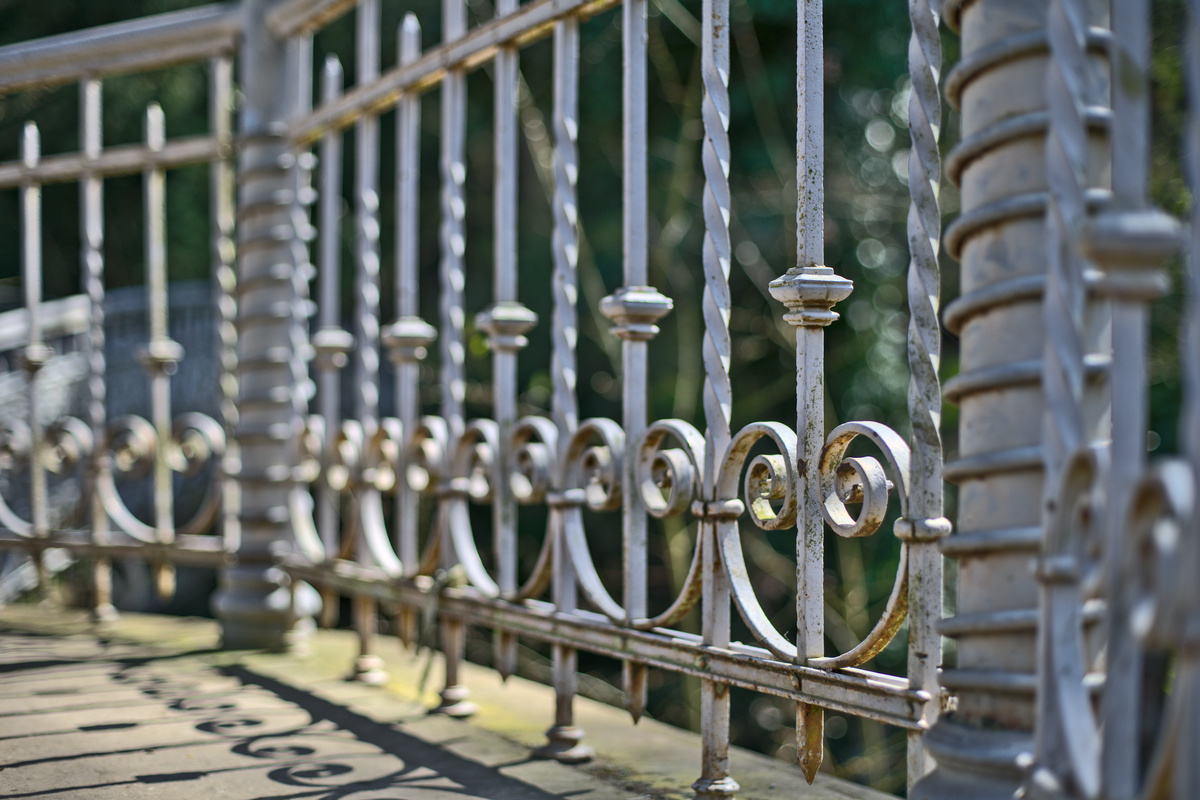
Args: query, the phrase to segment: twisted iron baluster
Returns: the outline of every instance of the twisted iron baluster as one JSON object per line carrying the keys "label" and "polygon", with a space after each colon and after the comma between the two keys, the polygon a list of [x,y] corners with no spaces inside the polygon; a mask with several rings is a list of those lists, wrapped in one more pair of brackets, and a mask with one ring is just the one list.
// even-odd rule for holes
{"label": "twisted iron baluster", "polygon": [[[356,122],[356,210],[357,244],[355,350],[356,417],[362,426],[364,454],[379,425],[380,268],[379,177],[379,121],[375,114],[365,114]],[[377,601],[365,594],[354,597],[354,617],[360,652],[354,667],[356,679],[369,683],[381,683],[386,677],[382,670],[382,660],[374,652],[377,610]],[[365,85],[379,76],[380,0],[363,0],[358,4],[356,24],[357,85]],[[359,504],[360,527],[357,548],[359,562],[366,563],[370,557],[362,521],[366,516],[366,505],[380,503],[377,489],[364,483],[355,494],[354,501]]]}
{"label": "twisted iron baluster", "polygon": [[[925,706],[923,718],[931,726],[938,714],[937,673],[941,659],[941,639],[936,629],[942,606],[942,558],[935,541],[951,529],[943,514],[940,360],[941,351],[939,254],[941,233],[939,198],[941,160],[938,146],[941,124],[940,82],[942,54],[938,27],[942,0],[908,0],[912,31],[907,55],[911,86],[908,107],[908,124],[910,133],[909,174],[910,203],[907,224],[910,259],[907,282],[909,312],[908,357],[911,374],[908,392],[908,409],[913,431],[909,509],[911,517],[896,529],[909,540],[909,604],[910,612],[908,673],[910,688],[932,692],[933,697]],[[911,732],[908,744],[908,786],[929,770],[920,732]]]}
{"label": "twisted iron baluster", "polygon": [[1047,337],[1042,366],[1042,382],[1047,405],[1043,429],[1044,463],[1043,551],[1039,653],[1037,767],[1029,783],[1038,788],[1070,780],[1086,797],[1095,797],[1099,789],[1099,740],[1083,689],[1083,677],[1087,667],[1082,661],[1080,603],[1077,587],[1080,564],[1076,545],[1083,535],[1077,509],[1095,476],[1088,455],[1089,438],[1084,412],[1086,286],[1084,282],[1085,262],[1075,237],[1086,220],[1088,64],[1088,8],[1085,0],[1057,0],[1050,9],[1048,24],[1051,64],[1047,77],[1050,126],[1046,144],[1046,167],[1049,192],[1047,211],[1047,280],[1042,306]]}
{"label": "twisted iron baluster", "polygon": [[[705,375],[703,402],[707,431],[704,471],[704,498],[715,502],[718,473],[730,440],[732,389],[730,377],[731,344],[729,326],[731,302],[729,278],[731,260],[729,172],[730,168],[729,115],[729,0],[704,0],[702,8],[701,71],[703,90],[701,113],[705,135],[702,152],[705,187],[702,201],[705,227],[702,256],[705,282],[701,308],[705,327],[702,352]],[[708,800],[732,797],[740,787],[729,774],[729,686],[705,679],[701,686],[702,775],[693,785],[698,797]],[[730,589],[728,575],[718,568],[715,520],[701,521],[703,569],[703,640],[707,646],[728,647],[730,632]]]}
{"label": "twisted iron baluster", "polygon": [[[512,596],[517,588],[517,505],[510,489],[509,472],[512,433],[517,421],[517,353],[528,344],[524,335],[536,322],[536,315],[518,301],[517,244],[518,182],[519,159],[517,146],[518,50],[513,47],[500,47],[494,61],[495,96],[494,219],[494,304],[477,318],[478,327],[489,334],[489,346],[493,355],[494,418],[500,432],[493,464],[492,518],[498,589],[502,596]],[[504,679],[516,669],[517,639],[512,633],[501,629],[495,633],[495,666]],[[506,17],[517,10],[517,0],[497,0],[496,17]]]}
{"label": "twisted iron baluster", "polygon": [[[578,164],[578,80],[579,36],[578,19],[570,18],[556,22],[554,33],[554,104],[552,118],[554,141],[554,175],[552,252],[554,257],[551,374],[553,389],[551,415],[558,432],[558,441],[564,448],[578,425],[576,344],[578,339],[578,319],[576,307],[578,292],[577,268],[579,245],[577,194]],[[573,764],[589,760],[594,754],[591,748],[582,744],[583,730],[574,724],[574,699],[577,688],[577,654],[574,648],[556,642],[552,651],[556,700],[554,725],[546,732],[547,742],[534,754]],[[563,538],[563,510],[554,507],[550,509],[554,551],[552,597],[557,612],[568,615],[576,611],[577,591],[574,566]],[[557,458],[565,457],[561,449]]]}
{"label": "twisted iron baluster", "polygon": [[1084,428],[1082,404],[1085,348],[1082,329],[1086,293],[1081,260],[1072,240],[1075,232],[1086,216],[1085,195],[1087,159],[1087,133],[1085,125],[1087,57],[1086,46],[1087,22],[1086,4],[1080,0],[1057,0],[1051,8],[1048,27],[1053,61],[1048,76],[1048,98],[1051,122],[1045,157],[1050,196],[1048,208],[1048,275],[1043,309],[1048,336],[1043,365],[1043,376],[1048,407],[1045,435],[1045,484],[1047,497],[1052,496],[1066,458],[1088,444]]}
{"label": "twisted iron baluster", "polygon": [[[103,198],[103,181],[96,173],[88,171],[80,181],[81,221],[81,259],[86,293],[89,299],[90,321],[88,343],[88,418],[96,448],[91,461],[90,485],[91,499],[91,537],[94,544],[103,545],[108,542],[109,522],[98,487],[100,481],[111,469],[111,460],[104,445],[107,417],[106,369],[104,317]],[[80,127],[83,156],[88,163],[100,157],[102,146],[102,84],[98,79],[90,78],[80,83]],[[92,564],[93,593],[92,614],[99,622],[115,619],[117,612],[112,603],[112,572],[110,559],[97,557]]]}
{"label": "twisted iron baluster", "polygon": [[235,229],[233,114],[233,59],[226,54],[211,59],[209,72],[210,90],[210,128],[218,143],[220,157],[210,165],[210,198],[212,262],[217,321],[220,401],[219,416],[225,436],[226,452],[215,479],[222,480],[222,515],[221,528],[226,551],[237,551],[239,538],[238,511],[240,503],[238,482],[227,477],[237,469],[239,455],[234,435],[239,415],[237,404],[237,289]]}

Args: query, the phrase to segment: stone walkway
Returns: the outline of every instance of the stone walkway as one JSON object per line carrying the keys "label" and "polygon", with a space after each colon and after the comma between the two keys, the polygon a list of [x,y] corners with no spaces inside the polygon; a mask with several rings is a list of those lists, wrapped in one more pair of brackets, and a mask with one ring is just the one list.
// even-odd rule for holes
{"label": "stone walkway", "polygon": [[[603,758],[586,769],[530,760],[522,739],[546,725],[539,701],[536,719],[521,719],[532,707],[522,692],[549,690],[533,685],[516,687],[515,708],[490,712],[516,731],[508,737],[471,723],[426,714],[419,697],[406,699],[383,689],[345,682],[320,654],[305,661],[287,656],[216,651],[212,622],[163,618],[124,619],[125,636],[94,633],[79,617],[17,608],[0,610],[0,798],[200,798],[352,800],[437,800],[487,798],[494,800],[611,800],[640,797],[688,797],[687,782],[664,772],[643,774]],[[828,779],[808,788],[787,765],[757,756],[759,773],[742,797],[881,798],[876,794]],[[661,770],[674,758],[688,771],[698,754],[690,734],[643,725],[634,732],[626,720],[624,738],[638,740],[640,750],[662,752],[654,768]],[[337,655],[348,664],[350,637],[342,634]],[[321,633],[322,642],[339,634]]]}

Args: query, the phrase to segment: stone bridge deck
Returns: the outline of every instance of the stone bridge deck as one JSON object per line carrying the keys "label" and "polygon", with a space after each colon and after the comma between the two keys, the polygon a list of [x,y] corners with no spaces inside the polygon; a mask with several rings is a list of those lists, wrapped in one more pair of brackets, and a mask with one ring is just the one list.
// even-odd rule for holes
{"label": "stone bridge deck", "polygon": [[[351,800],[507,800],[687,798],[699,764],[696,736],[646,719],[634,729],[623,711],[579,698],[578,717],[599,757],[581,768],[529,759],[530,747],[540,743],[553,700],[550,689],[515,677],[502,687],[496,673],[469,666],[466,676],[481,710],[470,722],[426,714],[430,699],[417,696],[425,661],[392,650],[387,666],[391,680],[382,688],[342,680],[355,645],[351,633],[331,631],[317,633],[306,656],[216,650],[217,626],[208,620],[131,615],[99,631],[80,613],[19,606],[0,609],[0,798],[199,798]],[[744,799],[877,800],[886,796],[820,775],[814,787],[805,784],[798,769],[758,754],[735,751],[732,764]]]}

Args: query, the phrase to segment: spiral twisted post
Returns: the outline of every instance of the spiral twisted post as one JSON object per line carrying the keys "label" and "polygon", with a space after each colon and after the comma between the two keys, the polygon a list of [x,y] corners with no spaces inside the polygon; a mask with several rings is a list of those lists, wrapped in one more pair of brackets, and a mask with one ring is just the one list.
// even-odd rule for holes
{"label": "spiral twisted post", "polygon": [[[94,442],[101,443],[105,439],[107,416],[104,297],[103,218],[103,181],[95,172],[86,172],[80,182],[81,234],[81,265],[85,292],[88,297],[90,319],[88,341],[88,420]],[[88,78],[80,83],[80,141],[86,162],[94,162],[102,152],[102,85],[100,79]],[[105,447],[97,447],[89,463],[91,537],[94,544],[105,545],[109,537],[109,521],[98,486],[111,469],[111,460]],[[117,612],[112,603],[112,577],[111,560],[102,557],[94,559],[92,566],[92,614],[99,622],[115,619]]]}
{"label": "spiral twisted post", "polygon": [[[702,255],[705,286],[701,303],[705,329],[702,350],[705,375],[703,402],[707,431],[704,471],[704,498],[711,503],[717,500],[716,489],[719,469],[730,442],[732,391],[730,376],[731,346],[729,323],[731,304],[729,277],[731,261],[729,172],[730,168],[729,115],[729,0],[704,0],[702,8],[701,71],[703,90],[701,113],[704,130],[702,157],[705,185],[702,202],[705,227]],[[701,711],[702,773],[693,786],[699,799],[712,800],[732,797],[740,787],[729,773],[729,685],[705,679],[701,685]],[[702,635],[706,646],[728,647],[730,635],[730,587],[727,573],[719,568],[715,520],[703,520],[700,527],[703,568],[703,602]]]}
{"label": "spiral twisted post", "polygon": [[[554,107],[552,113],[554,137],[554,231],[552,236],[554,275],[551,287],[554,297],[554,312],[551,321],[550,371],[554,389],[550,402],[550,412],[561,448],[555,457],[563,459],[572,435],[579,426],[579,403],[575,395],[576,374],[575,345],[579,338],[579,316],[575,308],[580,286],[576,272],[579,262],[579,213],[576,185],[579,175],[579,21],[572,18],[554,23]],[[578,664],[575,648],[556,642],[551,653],[554,666],[554,723],[546,732],[546,743],[534,751],[535,756],[575,764],[590,760],[595,753],[583,741],[583,729],[575,724],[576,673]],[[555,609],[562,615],[576,611],[577,594],[574,565],[564,536],[564,508],[550,507],[550,535],[554,537],[553,564],[550,590]],[[553,492],[560,493],[564,487],[555,484]]]}
{"label": "spiral twisted post", "polygon": [[[941,638],[936,628],[942,605],[942,558],[936,542],[951,526],[943,516],[940,359],[941,353],[939,252],[941,236],[939,197],[941,162],[938,146],[941,127],[940,79],[942,58],[939,25],[942,0],[909,0],[909,15],[912,29],[907,56],[911,86],[908,107],[908,124],[910,132],[908,238],[910,257],[907,281],[909,315],[908,356],[911,375],[908,391],[908,409],[913,431],[909,507],[910,519],[899,529],[909,535],[909,648],[908,673],[910,688],[931,692],[922,717],[927,724],[933,724],[938,714],[937,673],[940,665]],[[909,733],[907,770],[909,787],[929,770],[920,732]]]}
{"label": "spiral twisted post", "polygon": [[287,122],[295,112],[297,75],[286,41],[275,34],[265,20],[272,4],[266,0],[242,0],[243,44],[238,59],[244,101],[240,104],[237,234],[238,405],[236,440],[240,462],[237,478],[240,493],[237,563],[223,570],[214,608],[222,623],[223,646],[283,650],[295,642],[307,619],[320,608],[316,592],[304,582],[285,586],[273,560],[279,548],[302,545],[291,514],[307,493],[292,466],[311,390],[306,360],[309,354],[306,298],[308,271],[298,239],[302,235],[293,212],[297,161],[284,138]]}
{"label": "spiral twisted post", "polygon": [[1043,309],[1047,335],[1042,374],[1048,409],[1045,428],[1045,475],[1044,490],[1047,501],[1056,494],[1058,478],[1068,457],[1088,444],[1083,407],[1085,342],[1083,328],[1086,302],[1085,264],[1073,238],[1087,215],[1085,196],[1088,138],[1085,120],[1089,71],[1087,47],[1088,14],[1086,0],[1057,0],[1051,6],[1048,22],[1051,62],[1047,83],[1050,125],[1046,148],[1046,169],[1049,192],[1047,211],[1047,279]]}
{"label": "spiral twisted post", "polygon": [[[355,414],[363,430],[363,443],[369,442],[379,427],[380,310],[379,121],[377,115],[369,114],[359,118],[355,127],[355,199],[357,232],[355,335]],[[356,13],[356,82],[362,86],[378,77],[380,68],[380,24],[381,8],[379,0],[360,0]],[[353,668],[356,680],[373,684],[382,683],[386,677],[382,670],[382,661],[374,652],[377,621],[377,601],[366,595],[355,596],[353,607],[360,652]],[[377,490],[369,486],[360,490],[354,500],[361,505],[377,501]],[[359,560],[365,563],[368,557],[365,534],[357,538]]]}
{"label": "spiral twisted post", "polygon": [[226,444],[226,449],[219,474],[222,480],[221,529],[227,551],[236,551],[240,534],[238,525],[239,491],[237,481],[224,479],[236,472],[239,456],[234,436],[238,418],[237,395],[237,287],[235,233],[235,182],[233,114],[234,101],[232,57],[224,55],[211,59],[209,70],[210,103],[209,107],[210,129],[220,148],[220,157],[210,167],[211,252],[215,303],[218,313],[217,335],[218,339],[220,403],[219,416]]}

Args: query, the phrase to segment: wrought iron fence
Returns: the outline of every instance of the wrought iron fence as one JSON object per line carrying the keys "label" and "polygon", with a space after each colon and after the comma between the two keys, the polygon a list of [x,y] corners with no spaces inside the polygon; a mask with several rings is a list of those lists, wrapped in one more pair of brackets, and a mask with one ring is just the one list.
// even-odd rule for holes
{"label": "wrought iron fence", "polygon": [[[1194,609],[1196,443],[1187,438],[1184,464],[1145,467],[1146,315],[1179,242],[1179,225],[1147,202],[1147,3],[1058,0],[1033,9],[992,0],[948,3],[946,21],[964,32],[963,57],[946,81],[964,128],[944,170],[962,189],[962,214],[946,233],[946,249],[963,263],[963,294],[946,311],[946,325],[962,337],[961,371],[945,389],[960,406],[960,452],[944,476],[961,484],[957,535],[944,517],[940,367],[941,3],[910,0],[908,286],[909,440],[875,419],[825,426],[824,333],[854,286],[824,263],[824,95],[821,3],[798,3],[797,264],[767,287],[796,333],[796,420],[731,427],[729,2],[701,4],[703,217],[703,433],[684,419],[649,419],[648,353],[672,300],[648,284],[646,0],[501,0],[492,20],[468,29],[464,0],[444,0],[440,45],[422,49],[418,18],[407,15],[398,35],[398,65],[381,71],[380,0],[244,0],[0,49],[0,91],[80,82],[80,153],[41,158],[36,126],[25,128],[21,163],[0,164],[0,187],[20,191],[28,415],[6,427],[0,453],[13,493],[29,495],[28,516],[0,497],[0,545],[42,555],[53,547],[93,556],[97,614],[110,614],[107,559],[133,553],[151,562],[160,591],[170,593],[175,562],[221,564],[224,582],[215,602],[228,646],[284,646],[296,622],[342,594],[353,596],[361,679],[376,678],[375,629],[379,601],[399,607],[402,635],[411,636],[418,612],[435,596],[446,675],[439,712],[469,715],[469,692],[458,680],[467,624],[495,631],[495,668],[511,675],[520,636],[552,644],[556,706],[541,756],[577,763],[591,754],[571,715],[580,649],[620,659],[626,704],[635,721],[644,710],[648,669],[670,669],[702,681],[700,797],[731,797],[739,788],[728,767],[731,685],[795,701],[798,760],[811,781],[821,763],[825,709],[880,721],[907,730],[910,796],[1114,797],[1199,795]],[[578,169],[580,20],[621,5],[624,282],[595,309],[578,309]],[[168,336],[164,211],[165,171],[193,163],[210,164],[213,300],[219,316],[221,414],[173,414],[170,384],[182,348]],[[109,419],[105,363],[103,182],[108,176],[143,173],[150,415]],[[83,417],[48,418],[45,407],[40,186],[58,180],[79,183],[90,405]],[[522,47],[553,40],[553,318],[541,325],[518,295],[518,66]],[[492,418],[467,418],[465,265],[466,75],[487,64],[494,80],[493,302],[474,319],[492,353]],[[825,536],[866,537],[882,528],[894,493],[901,558],[887,607],[866,638],[843,653],[825,653]],[[106,75],[209,59],[211,114],[206,135],[168,140],[159,108],[148,109],[142,146],[102,147],[100,82]],[[621,351],[621,419],[580,418],[576,347],[581,313],[607,316]],[[742,538],[796,529],[796,638],[776,628],[755,593]],[[663,609],[649,607],[648,520],[671,516],[695,525],[695,547],[681,592]],[[381,319],[380,114],[396,114],[395,320]],[[530,334],[550,337],[553,390],[549,416],[518,415],[517,359]],[[354,128],[354,330],[340,327],[342,139]],[[354,8],[356,84],[345,90],[339,62],[327,60],[313,107],[313,33]],[[422,93],[439,90],[440,206],[433,215],[418,202]],[[418,230],[439,221],[438,308],[421,307]],[[544,508],[546,526],[533,569],[519,575],[517,523],[523,505]],[[621,531],[621,592],[607,589],[588,540]],[[907,624],[907,669],[899,676],[865,668]],[[942,621],[942,554],[960,559],[959,615]],[[1188,435],[1194,434],[1196,317],[1190,307],[1184,365]],[[126,503],[117,479],[142,477],[153,485],[153,513],[143,520]],[[420,363],[436,347],[440,412],[422,416]],[[175,518],[178,480],[204,481],[206,497],[191,520]],[[50,518],[50,486],[80,480],[78,509]],[[490,505],[492,554],[481,554],[470,507]],[[382,352],[394,362],[394,417],[381,413]],[[1145,664],[1174,655],[1174,683],[1167,699]],[[1200,86],[1196,17],[1189,17],[1188,86]],[[958,639],[956,666],[940,672],[942,634]],[[351,366],[355,393],[349,414],[341,409],[341,371]],[[234,55],[243,95],[238,135],[232,121]],[[1097,640],[1106,641],[1107,677],[1096,701]],[[734,607],[755,640],[730,641]],[[1196,186],[1196,132],[1189,128],[1189,184]],[[678,628],[694,609],[703,619],[699,635]]]}

